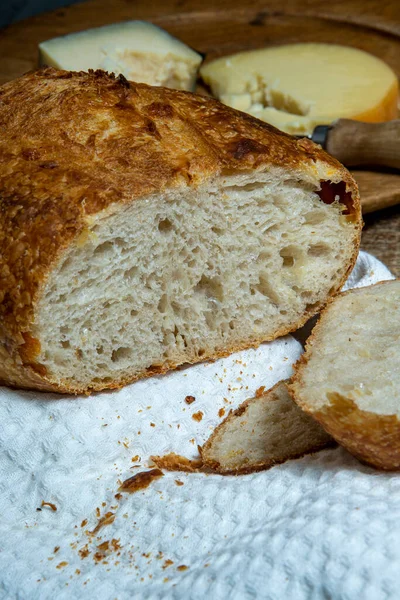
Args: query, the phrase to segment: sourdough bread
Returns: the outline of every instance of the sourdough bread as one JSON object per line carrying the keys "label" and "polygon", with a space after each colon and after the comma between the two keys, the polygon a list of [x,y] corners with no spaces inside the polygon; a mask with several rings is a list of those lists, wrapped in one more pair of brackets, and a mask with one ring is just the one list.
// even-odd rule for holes
{"label": "sourdough bread", "polygon": [[216,358],[295,330],[319,310],[342,285],[357,256],[361,224],[359,199],[356,184],[345,168],[308,140],[296,140],[257,120],[220,104],[217,100],[188,93],[134,83],[101,71],[76,73],[44,68],[0,87],[0,321],[0,380],[9,385],[76,393],[111,388],[187,363]]}
{"label": "sourdough bread", "polygon": [[367,287],[352,290],[338,296],[328,304],[306,345],[306,351],[297,364],[290,391],[299,406],[313,416],[341,444],[362,461],[381,469],[396,470],[400,469],[400,398],[399,385],[400,363],[400,280],[394,280]]}
{"label": "sourdough bread", "polygon": [[202,449],[203,467],[224,474],[242,474],[267,469],[277,464],[312,453],[335,444],[333,440],[315,420],[300,409],[289,395],[285,382],[279,382],[270,390],[246,401],[237,409],[229,414],[225,420],[218,426]]}

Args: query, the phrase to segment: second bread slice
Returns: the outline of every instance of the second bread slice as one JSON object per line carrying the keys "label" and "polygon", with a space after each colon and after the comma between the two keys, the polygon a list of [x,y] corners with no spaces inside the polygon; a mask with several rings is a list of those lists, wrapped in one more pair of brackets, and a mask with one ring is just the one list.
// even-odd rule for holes
{"label": "second bread slice", "polygon": [[241,474],[266,469],[287,460],[300,457],[334,444],[333,440],[317,422],[299,408],[289,396],[285,382],[280,382],[271,389],[262,395],[249,399],[223,421],[203,447],[202,452],[203,465],[222,474]]}
{"label": "second bread slice", "polygon": [[359,459],[376,467],[389,470],[400,470],[400,279],[346,292],[335,298],[325,310],[307,343],[306,351],[298,363],[290,390],[299,406],[315,417],[334,438]]}

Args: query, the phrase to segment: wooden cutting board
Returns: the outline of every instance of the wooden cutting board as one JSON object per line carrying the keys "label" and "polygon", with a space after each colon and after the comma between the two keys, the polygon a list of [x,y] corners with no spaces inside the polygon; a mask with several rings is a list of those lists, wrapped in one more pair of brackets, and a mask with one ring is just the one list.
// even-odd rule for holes
{"label": "wooden cutting board", "polygon": [[[278,44],[309,41],[338,43],[357,47],[384,59],[400,76],[400,0],[286,0],[282,2],[274,0],[152,0],[92,0],[47,13],[13,25],[0,32],[0,84],[12,79],[37,66],[37,47],[40,42],[53,37],[122,20],[135,19],[151,20],[196,49],[206,54],[209,59],[243,50]],[[354,173],[359,185],[365,213],[380,207],[393,207],[366,215],[362,247],[384,261],[396,275],[400,276],[400,196],[400,175],[360,171]]]}

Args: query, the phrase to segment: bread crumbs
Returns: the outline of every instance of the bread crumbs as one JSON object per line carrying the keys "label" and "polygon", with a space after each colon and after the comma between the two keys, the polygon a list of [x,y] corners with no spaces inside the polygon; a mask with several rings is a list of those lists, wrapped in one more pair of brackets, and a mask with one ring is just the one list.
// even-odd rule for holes
{"label": "bread crumbs", "polygon": [[115,514],[111,512],[107,512],[99,521],[98,523],[91,533],[93,535],[97,534],[100,529],[113,523],[115,519]]}
{"label": "bread crumbs", "polygon": [[202,411],[198,411],[198,412],[192,414],[192,419],[198,422],[200,422],[201,421],[203,417],[203,413]]}
{"label": "bread crumbs", "polygon": [[174,561],[170,560],[171,559],[166,559],[162,567],[164,569],[165,569],[174,564]]}
{"label": "bread crumbs", "polygon": [[185,397],[185,402],[189,405],[191,404],[196,400],[194,396],[189,395]]}
{"label": "bread crumbs", "polygon": [[41,506],[42,507],[47,507],[51,508],[52,511],[55,512],[57,511],[57,508],[55,504],[50,502],[44,501],[42,501]]}
{"label": "bread crumbs", "polygon": [[220,408],[218,412],[218,415],[220,418],[224,416],[225,414],[225,408]]}
{"label": "bread crumbs", "polygon": [[134,493],[140,490],[147,488],[151,484],[153,480],[157,479],[163,476],[162,470],[158,469],[151,469],[153,470],[145,471],[141,472],[126,480],[120,485],[119,490],[120,492]]}
{"label": "bread crumbs", "polygon": [[265,386],[261,386],[256,390],[255,395],[256,398],[260,398],[264,393],[265,389]]}

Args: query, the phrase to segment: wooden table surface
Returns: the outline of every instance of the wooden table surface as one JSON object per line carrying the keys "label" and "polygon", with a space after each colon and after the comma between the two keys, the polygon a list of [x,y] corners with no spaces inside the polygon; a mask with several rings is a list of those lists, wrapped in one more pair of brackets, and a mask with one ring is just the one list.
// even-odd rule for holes
{"label": "wooden table surface", "polygon": [[[400,75],[400,0],[277,0],[91,0],[20,22],[0,31],[0,84],[24,73],[37,66],[37,46],[39,42],[60,35],[113,22],[131,19],[146,19],[158,24],[190,45],[207,54],[207,58],[262,46],[301,41],[322,41],[352,45],[370,52],[382,58]],[[362,239],[362,248],[375,255],[387,265],[395,275],[400,277],[400,204],[381,211],[365,215],[365,226]],[[371,200],[383,194],[400,201],[400,176],[393,174],[372,175],[366,172],[357,175],[362,196]]]}

